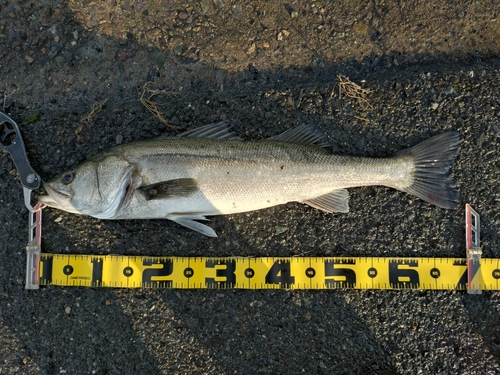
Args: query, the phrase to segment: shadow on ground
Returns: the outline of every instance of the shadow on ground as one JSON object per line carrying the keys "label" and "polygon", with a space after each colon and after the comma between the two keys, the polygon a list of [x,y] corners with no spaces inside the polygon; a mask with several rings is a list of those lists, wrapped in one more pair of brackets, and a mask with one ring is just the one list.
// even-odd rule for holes
{"label": "shadow on ground", "polygon": [[[491,188],[498,179],[498,97],[495,93],[500,64],[496,54],[485,48],[476,53],[471,45],[455,51],[426,53],[416,49],[411,52],[360,50],[355,57],[332,58],[333,53],[279,30],[289,44],[265,47],[265,40],[250,40],[242,51],[238,42],[245,36],[220,33],[214,42],[202,37],[205,49],[196,47],[196,21],[187,22],[192,11],[165,7],[174,15],[173,35],[156,35],[160,25],[135,34],[123,34],[111,13],[107,24],[88,25],[88,16],[100,10],[98,3],[79,9],[40,2],[31,25],[23,26],[30,13],[9,3],[1,10],[6,17],[1,29],[12,50],[1,47],[2,67],[9,66],[3,88],[4,110],[21,122],[33,164],[45,180],[107,147],[123,142],[176,133],[180,130],[225,119],[244,138],[261,139],[302,123],[315,123],[331,137],[335,152],[372,156],[386,156],[446,129],[458,129],[463,135],[463,146],[454,171],[464,202],[472,202],[480,213],[486,211],[484,251],[486,256],[498,256],[499,241],[496,230],[500,224],[497,195]],[[1,326],[6,338],[0,356],[2,373],[54,374],[67,373],[122,374],[155,373],[358,373],[455,372],[474,373],[476,364],[488,358],[490,369],[498,368],[498,297],[495,292],[476,297],[457,292],[249,291],[108,290],[48,287],[34,293],[23,290],[26,221],[16,172],[8,157],[0,159],[1,217],[6,218],[1,233],[0,298]],[[220,236],[215,240],[193,234],[167,221],[106,222],[45,209],[43,251],[72,253],[213,256],[347,255],[424,256],[464,256],[463,213],[438,210],[403,194],[383,188],[353,189],[350,214],[333,217],[297,204],[245,214],[214,218],[211,224]],[[338,73],[376,91],[370,97],[371,108],[361,108],[355,100],[339,97],[334,88]],[[147,82],[150,90],[161,90],[153,99],[169,123],[162,123],[142,106],[139,99]],[[369,17],[354,27],[367,39],[385,38]],[[94,103],[106,104],[90,121],[82,121]],[[282,16],[293,33],[292,7]],[[129,3],[147,17],[145,2]],[[227,57],[206,57],[210,46]],[[294,41],[304,56],[290,54]],[[289,57],[286,66],[278,64],[283,53]],[[215,13],[224,21],[223,6]],[[254,5],[251,14],[261,11]]]}

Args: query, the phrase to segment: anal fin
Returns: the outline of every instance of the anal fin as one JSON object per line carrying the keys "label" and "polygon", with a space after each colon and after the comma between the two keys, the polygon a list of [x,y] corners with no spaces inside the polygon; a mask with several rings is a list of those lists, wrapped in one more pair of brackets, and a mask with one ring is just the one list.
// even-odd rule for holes
{"label": "anal fin", "polygon": [[204,215],[193,213],[171,213],[173,214],[168,214],[166,218],[175,222],[194,231],[198,232],[204,235],[211,237],[217,237],[216,232],[210,227],[194,220],[209,221]]}
{"label": "anal fin", "polygon": [[325,194],[315,198],[307,200],[302,202],[310,206],[321,210],[329,213],[338,212],[345,213],[349,212],[349,206],[348,201],[349,197],[347,189],[339,189],[329,193]]}

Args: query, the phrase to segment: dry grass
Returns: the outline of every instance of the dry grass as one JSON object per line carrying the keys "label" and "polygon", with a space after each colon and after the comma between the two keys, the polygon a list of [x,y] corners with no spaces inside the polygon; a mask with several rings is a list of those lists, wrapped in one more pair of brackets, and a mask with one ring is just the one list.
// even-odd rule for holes
{"label": "dry grass", "polygon": [[93,120],[97,113],[101,112],[104,108],[107,101],[107,100],[104,101],[99,103],[95,103],[92,107],[91,111],[86,116],[82,118],[78,127],[76,128],[75,133],[77,140],[77,142],[83,142],[82,133],[84,127],[83,123],[86,122],[91,125],[93,125]]}
{"label": "dry grass", "polygon": [[101,112],[104,108],[107,101],[107,99],[104,101],[99,103],[95,103],[92,107],[91,112],[86,116],[82,119],[82,122],[87,122],[90,124],[94,123],[93,122],[93,119],[97,113]]}
{"label": "dry grass", "polygon": [[159,95],[173,96],[176,93],[168,92],[163,90],[159,90],[148,88],[148,85],[152,82],[147,82],[143,87],[143,91],[141,95],[140,101],[152,114],[171,129],[176,130],[180,129],[179,127],[172,125],[169,121],[165,119],[158,106],[152,99],[156,96]]}
{"label": "dry grass", "polygon": [[14,94],[17,90],[18,89],[14,89],[10,94],[8,94],[5,92],[4,91],[3,104],[3,112],[6,112],[6,104],[8,97]]}
{"label": "dry grass", "polygon": [[347,77],[342,75],[338,75],[337,80],[334,86],[330,95],[330,98],[334,96],[337,88],[338,90],[339,100],[343,96],[348,97],[354,99],[363,110],[370,109],[373,107],[368,100],[368,95],[374,91],[367,89],[363,88],[357,84],[353,82]]}

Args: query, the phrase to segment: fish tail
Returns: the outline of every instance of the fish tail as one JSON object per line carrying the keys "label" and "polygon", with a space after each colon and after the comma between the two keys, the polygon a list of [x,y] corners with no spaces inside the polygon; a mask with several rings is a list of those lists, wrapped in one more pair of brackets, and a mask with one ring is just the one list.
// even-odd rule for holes
{"label": "fish tail", "polygon": [[413,157],[413,177],[411,185],[400,189],[416,196],[427,202],[446,209],[450,209],[454,208],[458,205],[459,197],[455,184],[451,178],[449,172],[458,152],[460,141],[459,133],[455,131],[451,131],[433,137],[415,146],[398,153],[397,157]]}

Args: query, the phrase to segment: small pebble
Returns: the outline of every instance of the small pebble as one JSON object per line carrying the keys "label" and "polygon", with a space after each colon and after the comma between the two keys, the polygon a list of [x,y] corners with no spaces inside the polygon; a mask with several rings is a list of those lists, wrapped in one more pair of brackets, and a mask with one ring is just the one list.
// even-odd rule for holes
{"label": "small pebble", "polygon": [[252,43],[249,48],[248,48],[246,52],[249,54],[251,54],[255,52],[256,48],[256,44],[254,43]]}
{"label": "small pebble", "polygon": [[288,228],[283,226],[275,226],[275,231],[278,236],[280,234],[283,233],[288,230]]}

